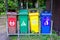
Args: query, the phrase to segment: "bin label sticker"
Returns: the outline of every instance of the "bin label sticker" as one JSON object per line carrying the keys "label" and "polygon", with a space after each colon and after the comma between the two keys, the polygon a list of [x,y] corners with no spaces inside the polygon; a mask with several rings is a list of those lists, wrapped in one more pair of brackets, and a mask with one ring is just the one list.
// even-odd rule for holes
{"label": "bin label sticker", "polygon": [[48,23],[49,19],[46,19],[45,23],[44,21],[44,25],[48,25]]}
{"label": "bin label sticker", "polygon": [[50,21],[51,20],[47,17],[44,21],[44,25],[49,25]]}
{"label": "bin label sticker", "polygon": [[10,26],[14,26],[15,24],[15,22],[14,21],[10,21],[9,24]]}
{"label": "bin label sticker", "polygon": [[26,26],[26,23],[23,21],[21,25],[22,26]]}
{"label": "bin label sticker", "polygon": [[35,24],[36,24],[36,20],[33,20],[32,23]]}
{"label": "bin label sticker", "polygon": [[16,18],[8,18],[8,26],[11,27],[16,27]]}

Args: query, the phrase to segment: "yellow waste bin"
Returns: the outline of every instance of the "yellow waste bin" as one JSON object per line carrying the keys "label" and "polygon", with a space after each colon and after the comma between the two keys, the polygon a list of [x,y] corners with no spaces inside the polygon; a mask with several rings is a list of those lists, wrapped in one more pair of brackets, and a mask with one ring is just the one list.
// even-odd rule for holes
{"label": "yellow waste bin", "polygon": [[39,14],[38,10],[34,9],[30,9],[29,11],[29,15],[30,23],[30,27],[31,33],[38,33],[39,31]]}

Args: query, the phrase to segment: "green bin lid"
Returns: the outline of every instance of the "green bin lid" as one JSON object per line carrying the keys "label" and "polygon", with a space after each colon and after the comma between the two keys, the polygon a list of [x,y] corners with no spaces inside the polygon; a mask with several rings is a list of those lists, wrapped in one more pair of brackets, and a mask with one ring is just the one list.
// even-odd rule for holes
{"label": "green bin lid", "polygon": [[19,12],[20,15],[28,15],[28,10],[26,9],[21,9]]}

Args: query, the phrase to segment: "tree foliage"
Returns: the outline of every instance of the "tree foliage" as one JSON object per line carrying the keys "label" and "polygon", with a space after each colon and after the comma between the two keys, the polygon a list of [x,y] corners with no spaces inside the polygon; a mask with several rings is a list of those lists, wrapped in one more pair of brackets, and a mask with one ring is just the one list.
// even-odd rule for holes
{"label": "tree foliage", "polygon": [[0,12],[2,12],[6,10],[5,4],[4,0],[0,0]]}
{"label": "tree foliage", "polygon": [[39,4],[39,7],[45,9],[46,7],[46,0],[38,0]]}
{"label": "tree foliage", "polygon": [[[16,10],[18,7],[18,2],[20,1],[16,0],[8,0],[8,5],[7,5],[9,10]],[[0,0],[0,12],[6,11],[6,7],[5,0]],[[39,4],[39,7],[41,7],[45,8],[46,4],[45,6],[45,1],[47,0],[38,0]],[[29,3],[31,7],[32,4],[33,3]],[[30,1],[29,0],[29,2],[30,2]]]}
{"label": "tree foliage", "polygon": [[8,9],[11,10],[16,10],[18,7],[18,1],[16,0],[8,0]]}

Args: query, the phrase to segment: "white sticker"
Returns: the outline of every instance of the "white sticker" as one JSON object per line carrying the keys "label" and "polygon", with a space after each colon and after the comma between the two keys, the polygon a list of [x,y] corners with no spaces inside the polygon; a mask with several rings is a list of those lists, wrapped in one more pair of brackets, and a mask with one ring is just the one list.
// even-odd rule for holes
{"label": "white sticker", "polygon": [[35,24],[37,23],[36,20],[33,20],[32,23]]}
{"label": "white sticker", "polygon": [[10,26],[14,26],[15,24],[15,22],[13,21],[11,21],[9,22]]}
{"label": "white sticker", "polygon": [[26,26],[26,23],[23,21],[21,25],[22,26]]}
{"label": "white sticker", "polygon": [[48,25],[49,24],[49,20],[48,17],[44,23],[44,25]]}

